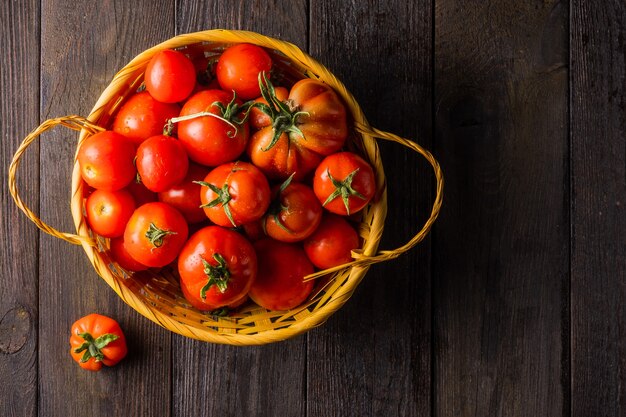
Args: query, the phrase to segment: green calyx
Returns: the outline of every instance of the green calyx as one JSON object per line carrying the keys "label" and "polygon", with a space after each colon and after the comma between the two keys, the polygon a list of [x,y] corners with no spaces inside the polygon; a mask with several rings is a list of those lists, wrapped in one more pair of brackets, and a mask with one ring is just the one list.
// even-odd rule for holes
{"label": "green calyx", "polygon": [[324,202],[322,206],[325,206],[336,198],[341,196],[346,209],[348,215],[350,214],[349,201],[349,196],[354,196],[363,200],[367,199],[363,195],[352,188],[352,183],[355,176],[358,172],[360,168],[358,168],[347,175],[345,179],[341,181],[334,178],[330,173],[328,168],[326,172],[328,176],[335,188],[335,190],[328,197]]}
{"label": "green calyx", "polygon": [[84,353],[80,361],[83,364],[93,357],[97,362],[104,360],[104,355],[101,350],[110,343],[118,339],[120,336],[113,334],[104,334],[95,339],[93,337],[89,332],[77,334],[86,341],[73,351],[76,353],[80,353],[84,351]]}
{"label": "green calyx", "polygon": [[277,98],[274,86],[269,80],[264,72],[260,72],[258,78],[262,97],[266,100],[267,104],[263,103],[257,103],[252,105],[260,110],[268,116],[272,122],[273,136],[270,144],[262,151],[268,151],[276,144],[283,133],[294,134],[305,140],[307,140],[298,126],[300,117],[309,114],[308,112],[300,111],[291,104],[283,102]]}
{"label": "green calyx", "polygon": [[173,235],[178,233],[158,228],[154,223],[150,223],[149,229],[145,234],[145,236],[151,243],[155,248],[161,247],[163,243],[164,238],[168,235]]}
{"label": "green calyx", "polygon": [[213,259],[217,262],[217,266],[212,265],[204,259],[202,257],[202,261],[204,266],[204,272],[208,278],[207,283],[201,288],[200,295],[203,300],[206,298],[206,293],[214,284],[222,294],[227,289],[231,274],[227,267],[226,260],[218,253],[213,254]]}
{"label": "green calyx", "polygon": [[268,216],[271,216],[275,222],[280,228],[289,233],[294,233],[286,227],[282,222],[280,218],[280,213],[283,211],[288,211],[288,207],[282,205],[281,200],[281,195],[285,190],[291,183],[295,175],[295,171],[281,184],[279,188],[279,192],[277,196],[270,204],[268,211]]}
{"label": "green calyx", "polygon": [[222,188],[219,188],[213,184],[203,181],[194,181],[194,183],[205,186],[209,187],[217,196],[215,199],[208,203],[200,206],[202,208],[211,208],[221,204],[223,208],[226,215],[230,221],[233,227],[237,227],[229,207],[229,203],[232,198],[229,192],[229,184],[224,184]]}

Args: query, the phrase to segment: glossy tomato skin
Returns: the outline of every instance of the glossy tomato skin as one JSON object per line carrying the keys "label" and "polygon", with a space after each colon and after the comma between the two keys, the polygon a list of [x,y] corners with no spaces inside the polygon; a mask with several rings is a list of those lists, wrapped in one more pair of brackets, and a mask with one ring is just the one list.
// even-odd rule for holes
{"label": "glossy tomato skin", "polygon": [[[209,208],[208,204],[221,197],[207,185],[202,185],[201,192],[201,201],[207,216],[213,223],[226,227],[236,227],[261,219],[269,206],[270,200],[270,190],[268,181],[260,170],[250,163],[239,161],[221,165],[212,170],[204,179],[204,183],[211,184],[221,190],[226,190],[228,203],[224,204],[221,202]],[[232,222],[228,215],[229,210],[232,216]]]}
{"label": "glossy tomato skin", "polygon": [[323,209],[312,189],[307,185],[300,183],[290,183],[282,192],[278,186],[273,189],[274,197],[268,213],[265,218],[265,231],[267,235],[277,240],[285,242],[295,242],[300,241],[311,235],[316,229],[321,221]]}
{"label": "glossy tomato skin", "polygon": [[133,142],[138,146],[141,142],[150,137],[162,134],[168,120],[178,116],[180,112],[180,107],[176,104],[161,103],[152,97],[146,90],[131,96],[128,100],[120,109],[114,120],[112,130],[124,136]]}
{"label": "glossy tomato skin", "polygon": [[[70,353],[73,359],[84,369],[92,371],[99,371],[103,365],[110,366],[114,366],[126,356],[127,352],[126,338],[118,323],[114,320],[108,317],[97,314],[90,314],[76,321],[71,327],[70,346]],[[101,359],[91,356],[83,363],[82,360],[89,349],[84,349],[78,353],[81,348],[85,348],[85,342],[89,343],[90,340],[95,341],[100,337],[105,335],[109,335],[116,339],[110,341],[103,347],[95,350],[102,355]]]}
{"label": "glossy tomato skin", "polygon": [[295,119],[295,126],[301,133],[294,131],[288,131],[283,133],[275,144],[271,146],[274,130],[270,122],[252,135],[247,147],[247,152],[252,162],[262,170],[268,177],[278,179],[285,179],[295,172],[294,180],[301,180],[310,172],[314,170],[324,156],[336,152],[342,148],[348,135],[347,118],[346,109],[339,97],[329,85],[310,79],[305,79],[297,82],[290,91],[287,103],[294,113],[301,112]]}
{"label": "glossy tomato skin", "polygon": [[147,90],[153,98],[164,103],[174,103],[182,101],[189,96],[194,88],[196,81],[196,75],[193,63],[183,53],[173,50],[165,50],[159,52],[152,57],[146,68],[144,81]]}
{"label": "glossy tomato skin", "polygon": [[113,131],[103,131],[87,138],[81,145],[77,156],[83,180],[93,188],[111,191],[119,190],[127,186],[135,177],[136,170],[133,162],[135,155],[135,145],[123,136]]}
{"label": "glossy tomato skin", "polygon": [[313,281],[303,282],[303,277],[314,272],[313,266],[302,249],[298,245],[281,242],[271,239],[264,239],[254,243],[259,265],[257,277],[250,290],[249,295],[252,300],[259,305],[269,310],[286,310],[297,307],[310,295],[314,285]]}
{"label": "glossy tomato skin", "polygon": [[146,270],[148,267],[135,260],[127,251],[124,246],[124,242],[123,237],[118,237],[110,239],[110,249],[111,257],[123,268],[130,271],[139,271]]}
{"label": "glossy tomato skin", "polygon": [[351,251],[359,248],[359,240],[358,235],[354,228],[342,217],[331,213],[326,213],[317,229],[309,238],[305,239],[303,243],[304,249],[310,261],[318,268],[325,269],[340,265],[352,261]]}
{"label": "glossy tomato skin", "polygon": [[168,204],[180,211],[189,224],[198,223],[208,219],[200,205],[202,204],[200,196],[201,186],[193,181],[202,181],[209,172],[208,168],[196,164],[190,163],[186,176],[181,182],[162,192],[158,193],[158,200]]}
{"label": "glossy tomato skin", "polygon": [[[211,116],[204,116],[178,122],[178,137],[185,147],[190,158],[197,163],[208,166],[217,166],[236,159],[244,152],[249,136],[249,128],[247,120],[239,125],[235,124],[240,115],[234,115],[231,123],[236,125],[236,129],[224,121]],[[233,98],[233,93],[219,90],[206,90],[195,94],[185,103],[179,116],[187,116],[207,111],[218,116],[223,116],[221,110],[212,103],[219,102],[226,107]],[[241,101],[237,99],[234,104],[241,105]]]}
{"label": "glossy tomato skin", "polygon": [[163,135],[158,135],[150,138],[141,143],[137,150],[137,157],[135,163],[142,182],[146,188],[154,192],[162,192],[181,182],[186,176],[189,164],[189,160],[184,147],[181,142],[169,136]]}
{"label": "glossy tomato skin", "polygon": [[[341,152],[326,157],[316,169],[313,181],[314,191],[319,200],[328,211],[342,215],[349,215],[357,212],[366,206],[375,194],[376,188],[375,176],[372,168],[362,157],[350,152]],[[347,206],[340,193],[329,201],[329,197],[339,188],[343,188],[348,191]],[[331,179],[344,183],[341,187],[337,186]],[[352,193],[350,189],[359,194]]]}
{"label": "glossy tomato skin", "polygon": [[260,91],[258,83],[258,79],[259,73],[263,71],[269,73],[272,67],[272,60],[266,51],[262,48],[258,46],[250,44],[242,43],[230,47],[223,52],[218,61],[216,69],[216,73],[217,79],[222,89],[228,91],[234,90],[239,97],[245,100],[249,100],[260,96]]}
{"label": "glossy tomato skin", "polygon": [[[234,231],[217,226],[208,226],[195,233],[184,246],[178,260],[178,267],[182,292],[191,304],[199,310],[209,311],[236,303],[245,297],[256,277],[257,271],[257,257],[253,246],[240,234]],[[206,272],[206,266],[203,260],[214,267],[218,267],[220,263],[216,259],[216,254],[222,258],[224,262],[223,266],[228,272],[224,292],[220,290],[216,284],[211,285],[206,289],[205,298],[201,296],[202,290],[209,282],[210,277]],[[218,280],[224,276],[220,275],[214,278]]]}
{"label": "glossy tomato skin", "polygon": [[110,238],[123,236],[126,224],[135,210],[135,203],[133,198],[129,192],[123,190],[115,191],[96,190],[87,198],[86,205],[86,213],[87,221],[91,229],[100,236]]}
{"label": "glossy tomato skin", "polygon": [[149,267],[162,267],[172,262],[178,255],[188,237],[188,225],[183,216],[174,208],[164,203],[158,202],[144,204],[136,209],[127,224],[124,235],[125,248],[133,259]]}

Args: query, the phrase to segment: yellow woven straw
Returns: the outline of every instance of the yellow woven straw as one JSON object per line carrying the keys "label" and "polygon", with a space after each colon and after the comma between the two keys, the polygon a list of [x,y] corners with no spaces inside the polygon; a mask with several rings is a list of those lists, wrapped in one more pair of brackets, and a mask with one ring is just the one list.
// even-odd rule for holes
{"label": "yellow woven straw", "polygon": [[[82,246],[96,271],[126,303],[144,316],[167,329],[188,337],[209,342],[237,345],[258,345],[287,339],[321,324],[347,301],[372,264],[395,258],[424,239],[438,215],[442,203],[443,187],[443,176],[438,163],[431,154],[412,141],[370,127],[354,97],[336,77],[322,65],[292,44],[251,32],[241,31],[212,30],[178,36],[141,53],[117,73],[100,97],[87,119],[77,116],[68,116],[46,121],[26,137],[16,152],[9,169],[9,189],[17,205],[40,229],[54,236]],[[77,148],[86,138],[107,126],[118,108],[142,84],[145,67],[154,54],[165,49],[176,48],[193,58],[218,56],[229,44],[244,42],[258,45],[269,49],[279,73],[287,84],[303,77],[316,78],[332,86],[344,101],[351,115],[351,135],[347,147],[363,156],[375,169],[377,184],[377,192],[373,201],[363,210],[359,230],[363,243],[361,248],[353,253],[354,260],[350,263],[314,274],[306,279],[318,279],[313,294],[305,304],[289,311],[268,311],[249,302],[230,317],[215,317],[192,308],[181,294],[176,269],[171,267],[131,274],[120,268],[108,255],[108,240],[94,235],[88,227],[83,214],[83,185],[78,164],[75,160],[72,178],[71,210],[77,234],[63,233],[46,224],[29,209],[19,196],[16,184],[16,174],[22,155],[31,143],[46,130],[58,125],[81,131]],[[375,138],[396,142],[422,155],[433,167],[436,180],[436,195],[430,216],[420,231],[406,244],[394,250],[377,251],[383,228],[387,209],[385,176]]]}

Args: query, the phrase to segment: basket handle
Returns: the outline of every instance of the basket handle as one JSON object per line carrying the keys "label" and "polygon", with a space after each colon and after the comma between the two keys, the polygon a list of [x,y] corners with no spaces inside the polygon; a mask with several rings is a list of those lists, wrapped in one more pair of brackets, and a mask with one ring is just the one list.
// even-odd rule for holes
{"label": "basket handle", "polygon": [[95,246],[95,242],[93,239],[74,234],[59,231],[45,223],[25,204],[19,195],[16,182],[16,174],[20,164],[21,159],[27,148],[44,132],[58,125],[63,126],[76,131],[86,130],[91,134],[105,130],[97,125],[82,117],[75,115],[61,117],[47,120],[29,134],[22,142],[15,153],[9,167],[8,182],[9,190],[16,204],[35,225],[44,232],[73,244],[79,245],[85,243],[91,246]]}
{"label": "basket handle", "polygon": [[362,267],[397,258],[402,254],[415,246],[425,238],[439,214],[443,199],[444,178],[439,164],[432,154],[414,142],[400,137],[394,134],[387,132],[356,122],[355,129],[358,133],[401,144],[402,145],[422,155],[430,164],[433,168],[436,179],[436,195],[429,218],[418,232],[407,243],[393,250],[381,250],[377,253],[371,256],[364,255],[355,251],[352,252],[353,261],[314,273],[306,276],[303,281],[308,281],[343,269],[349,267]]}

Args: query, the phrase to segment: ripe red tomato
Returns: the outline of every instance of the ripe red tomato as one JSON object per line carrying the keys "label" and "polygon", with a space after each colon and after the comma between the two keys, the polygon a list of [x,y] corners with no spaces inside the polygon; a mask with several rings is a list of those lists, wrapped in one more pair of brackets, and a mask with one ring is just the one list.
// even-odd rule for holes
{"label": "ripe red tomato", "polygon": [[272,67],[272,60],[266,51],[262,48],[258,46],[250,44],[242,43],[230,47],[223,52],[218,61],[216,69],[216,75],[219,83],[222,89],[228,91],[234,90],[239,97],[245,100],[254,99],[260,95],[260,90],[258,82],[258,76],[262,71],[269,73]]}
{"label": "ripe red tomato", "polygon": [[237,99],[233,100],[233,93],[219,90],[206,90],[195,94],[184,105],[180,114],[181,118],[200,114],[200,116],[178,122],[178,137],[185,147],[190,158],[197,163],[209,166],[216,166],[236,159],[244,152],[249,136],[249,127],[247,121],[241,122],[239,108],[241,101]]}
{"label": "ripe red tomato", "polygon": [[359,247],[359,238],[354,228],[343,218],[335,214],[325,213],[319,226],[313,234],[303,242],[305,252],[312,263],[317,267],[321,269],[325,269],[340,265],[352,261],[351,251]]}
{"label": "ripe red tomato", "polygon": [[154,99],[146,90],[131,96],[128,100],[119,110],[113,122],[112,130],[123,135],[138,145],[146,139],[150,137],[162,134],[168,120],[178,116],[180,112],[180,107],[176,104],[172,104],[162,103]]}
{"label": "ripe red tomato", "polygon": [[356,154],[349,152],[341,152],[326,157],[316,169],[313,181],[314,192],[319,200],[326,209],[334,213],[342,215],[349,215],[357,212],[367,205],[375,193],[376,185],[373,169],[368,163]]}
{"label": "ripe red tomato", "polygon": [[77,157],[80,166],[82,179],[93,188],[111,191],[120,190],[129,184],[135,177],[136,170],[133,162],[135,155],[135,145],[123,136],[113,131],[104,131],[91,136],[84,141],[80,147]]}
{"label": "ripe red tomato", "polygon": [[152,57],[146,68],[144,80],[147,92],[157,100],[164,103],[173,103],[182,101],[190,95],[196,83],[196,75],[193,63],[183,53],[173,50],[165,50],[159,52]]}
{"label": "ripe red tomato", "polygon": [[86,205],[86,213],[87,221],[91,229],[96,233],[101,236],[109,238],[123,236],[126,224],[135,210],[135,203],[133,198],[129,192],[123,190],[115,191],[96,190],[87,198]]}
{"label": "ripe red tomato", "polygon": [[212,170],[201,183],[201,202],[207,217],[215,224],[227,227],[235,227],[258,220],[263,216],[269,205],[270,199],[270,191],[267,179],[256,167],[249,163],[238,161],[237,162],[224,164]]}
{"label": "ripe red tomato", "polygon": [[321,220],[323,210],[312,189],[308,186],[301,183],[292,183],[289,179],[279,187],[277,185],[273,190],[273,200],[270,205],[269,210],[265,218],[265,231],[267,235],[277,240],[285,242],[296,242],[304,239],[312,234],[318,226]]}
{"label": "ripe red tomato", "polygon": [[188,226],[183,216],[175,209],[165,203],[153,202],[144,205],[136,209],[127,224],[124,234],[124,245],[131,257],[142,264],[151,267],[162,267],[172,262],[178,255],[188,236]]}
{"label": "ripe red tomato", "polygon": [[[264,81],[263,96],[268,105],[257,108],[268,115],[268,119],[261,119],[262,128],[251,136],[247,149],[251,161],[263,171],[270,179],[285,179],[295,172],[294,180],[301,180],[318,165],[322,158],[337,151],[343,146],[348,134],[345,106],[331,87],[319,81],[308,79],[304,79],[297,82],[290,91],[288,100],[284,101],[279,98],[270,82]],[[255,124],[259,120],[255,117]]]}
{"label": "ripe red tomato", "polygon": [[154,192],[162,192],[181,182],[185,177],[187,173],[189,162],[186,152],[181,142],[169,136],[163,135],[154,136],[144,141],[137,150],[137,157],[135,163],[142,182],[146,188]]}
{"label": "ripe red tomato", "polygon": [[80,367],[92,371],[99,371],[103,364],[107,366],[114,366],[126,356],[127,352],[126,339],[118,323],[114,320],[108,317],[97,314],[91,314],[77,320],[71,327],[70,346],[70,354]]}
{"label": "ripe red tomato", "polygon": [[115,261],[123,268],[130,271],[139,271],[146,270],[148,267],[135,260],[128,252],[125,248],[124,245],[123,237],[118,237],[110,240],[110,251],[112,259]]}
{"label": "ripe red tomato", "polygon": [[178,264],[181,287],[183,294],[191,304],[199,310],[208,311],[234,304],[246,296],[257,274],[257,258],[253,247],[244,237],[237,232],[216,226],[208,226],[195,233],[184,246],[179,257]]}
{"label": "ripe red tomato", "polygon": [[314,285],[313,281],[303,282],[303,277],[314,272],[313,266],[302,249],[298,246],[270,239],[265,239],[253,243],[256,251],[258,260],[258,272],[257,277],[250,289],[249,296],[257,304],[269,310],[288,310],[301,304],[310,294]]}
{"label": "ripe red tomato", "polygon": [[202,204],[200,196],[201,186],[194,181],[201,181],[205,178],[209,171],[208,169],[202,166],[191,163],[186,176],[183,181],[164,191],[158,194],[159,201],[166,203],[177,209],[184,216],[188,223],[199,223],[208,219],[200,205]]}

